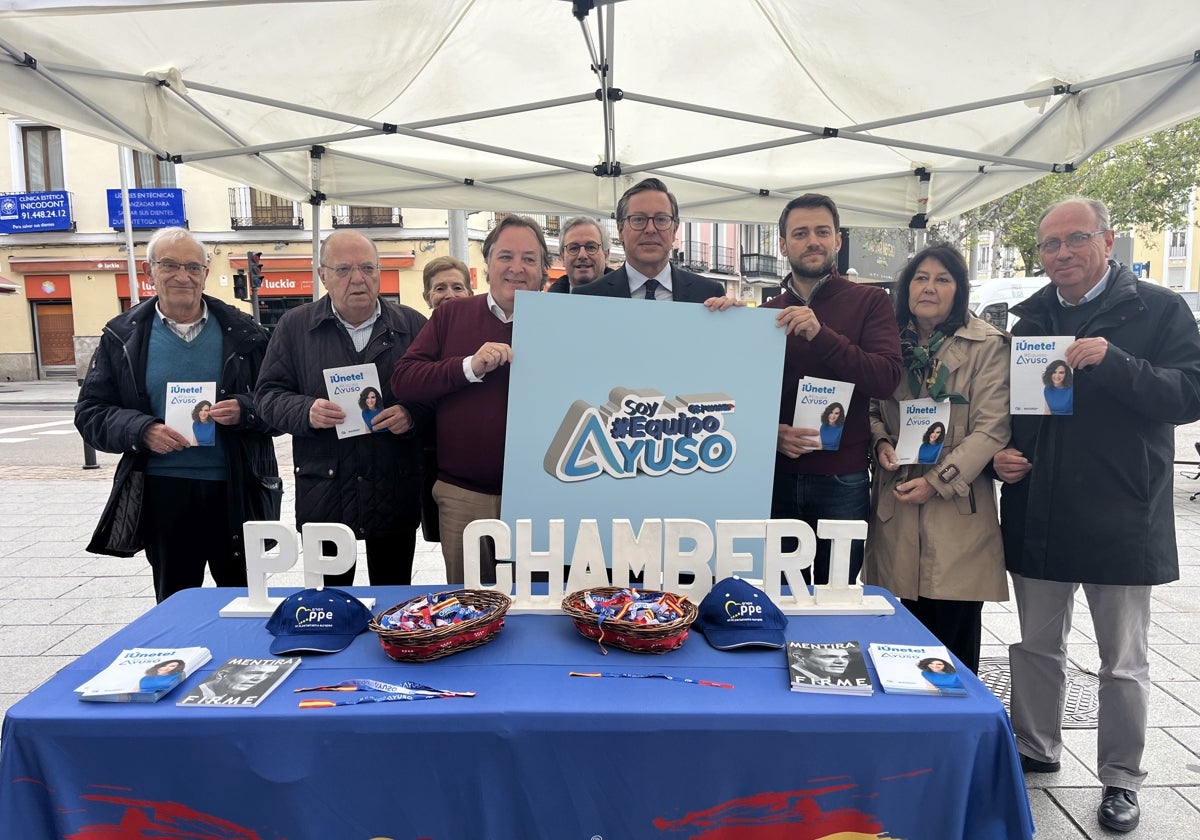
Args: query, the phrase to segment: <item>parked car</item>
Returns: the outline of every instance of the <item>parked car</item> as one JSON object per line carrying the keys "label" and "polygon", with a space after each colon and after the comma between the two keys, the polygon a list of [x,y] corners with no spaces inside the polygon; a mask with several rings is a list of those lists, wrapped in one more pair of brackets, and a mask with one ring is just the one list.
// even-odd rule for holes
{"label": "parked car", "polygon": [[971,285],[969,305],[972,312],[1002,330],[1010,330],[1018,319],[1009,312],[1009,307],[1026,299],[1049,282],[1046,276],[1016,276],[1008,278],[1002,278],[983,281]]}

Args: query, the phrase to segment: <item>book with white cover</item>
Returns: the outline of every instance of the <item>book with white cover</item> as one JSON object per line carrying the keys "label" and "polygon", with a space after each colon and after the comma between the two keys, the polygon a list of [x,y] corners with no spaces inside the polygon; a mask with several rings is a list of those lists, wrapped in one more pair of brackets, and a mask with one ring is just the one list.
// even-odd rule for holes
{"label": "book with white cover", "polygon": [[883,689],[887,693],[944,696],[966,696],[967,692],[958,677],[955,666],[946,648],[938,645],[924,646],[883,643],[870,643],[869,654]]}
{"label": "book with white cover", "polygon": [[242,658],[234,657],[221,664],[215,671],[194,687],[176,703],[177,706],[256,707],[301,663],[301,657]]}
{"label": "book with white cover", "polygon": [[373,433],[369,422],[384,408],[377,367],[373,364],[365,364],[326,369],[322,371],[326,383],[328,399],[341,407],[346,415],[344,421],[335,427],[338,439]]}
{"label": "book with white cover", "polygon": [[864,695],[873,695],[874,689],[868,673],[861,645],[857,641],[841,642],[816,642],[788,641],[787,646],[787,656],[791,691],[803,692]]}
{"label": "book with white cover", "polygon": [[202,646],[165,649],[126,649],[106,668],[74,690],[81,700],[101,702],[154,702],[167,694],[200,667],[211,659],[211,652]]}
{"label": "book with white cover", "polygon": [[792,427],[818,429],[822,450],[839,450],[841,437],[854,388],[853,383],[804,376],[799,382]]}
{"label": "book with white cover", "polygon": [[215,445],[215,423],[209,413],[216,400],[216,382],[168,382],[166,386],[164,420],[165,424],[185,437],[191,445],[210,446]]}
{"label": "book with white cover", "polygon": [[940,458],[950,421],[951,405],[949,401],[936,401],[930,398],[899,401],[900,432],[895,446],[898,464],[936,464]]}
{"label": "book with white cover", "polygon": [[1030,414],[1040,415],[1046,414],[1073,415],[1073,372],[1066,360],[1066,348],[1077,339],[1071,336],[1013,337],[1010,358],[1010,413],[1015,415]]}

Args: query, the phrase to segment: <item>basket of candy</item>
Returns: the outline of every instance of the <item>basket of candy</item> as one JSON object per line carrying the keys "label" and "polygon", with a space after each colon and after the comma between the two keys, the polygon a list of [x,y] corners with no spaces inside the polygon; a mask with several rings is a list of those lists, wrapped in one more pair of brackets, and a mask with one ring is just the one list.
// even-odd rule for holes
{"label": "basket of candy", "polygon": [[606,587],[571,592],[562,602],[562,610],[572,618],[577,629],[583,636],[597,641],[606,655],[605,644],[638,653],[661,653],[676,649],[686,640],[689,628],[697,616],[697,607],[685,597],[666,592]]}
{"label": "basket of candy", "polygon": [[486,644],[499,633],[511,601],[505,594],[484,590],[458,590],[418,596],[396,605],[376,616],[368,625],[378,636],[385,653],[393,660],[403,662],[420,662],[432,660]]}

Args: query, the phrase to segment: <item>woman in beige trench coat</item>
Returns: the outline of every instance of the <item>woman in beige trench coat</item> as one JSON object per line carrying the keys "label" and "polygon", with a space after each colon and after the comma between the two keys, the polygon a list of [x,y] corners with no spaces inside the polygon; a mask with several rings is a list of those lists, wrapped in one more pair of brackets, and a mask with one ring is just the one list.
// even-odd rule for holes
{"label": "woman in beige trench coat", "polygon": [[[875,462],[872,501],[863,580],[887,588],[972,671],[978,670],[982,601],[1006,601],[1008,592],[990,460],[1009,440],[1009,337],[970,313],[967,266],[958,250],[941,244],[919,252],[902,271],[894,295],[907,373],[890,400],[872,400],[871,423]],[[951,401],[950,421],[936,465],[898,465],[895,447],[899,433],[899,401],[922,397]]]}

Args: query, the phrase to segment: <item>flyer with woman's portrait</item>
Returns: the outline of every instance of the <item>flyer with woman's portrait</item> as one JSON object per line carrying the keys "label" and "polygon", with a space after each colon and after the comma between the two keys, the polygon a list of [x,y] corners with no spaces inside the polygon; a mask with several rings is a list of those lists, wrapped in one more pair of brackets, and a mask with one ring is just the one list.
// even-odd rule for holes
{"label": "flyer with woman's portrait", "polygon": [[1033,337],[1014,337],[1010,359],[1010,413],[1016,415],[1029,414],[1073,415],[1073,371],[1066,361],[1066,348],[1077,339],[1071,336],[1037,336]]}
{"label": "flyer with woman's portrait", "polygon": [[191,445],[206,446],[214,446],[216,425],[211,416],[211,410],[216,398],[216,382],[168,382],[166,387],[164,419],[164,424],[186,437]]}
{"label": "flyer with woman's portrait", "polygon": [[799,382],[792,427],[818,429],[822,450],[839,450],[842,432],[854,387],[853,383],[804,376]]}
{"label": "flyer with woman's portrait", "polygon": [[949,401],[936,401],[930,398],[899,401],[901,428],[895,448],[898,464],[936,464],[940,458],[950,421],[951,405]]}
{"label": "flyer with woman's portrait", "polygon": [[373,420],[384,408],[380,387],[378,372],[374,364],[337,367],[323,370],[329,400],[340,406],[345,413],[345,420],[336,426],[337,438],[341,438],[369,434],[373,431],[371,424]]}

